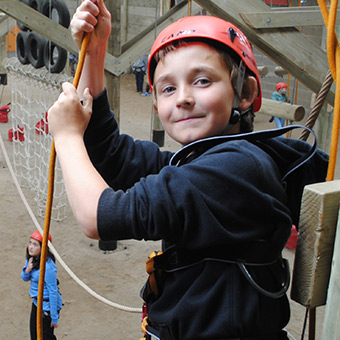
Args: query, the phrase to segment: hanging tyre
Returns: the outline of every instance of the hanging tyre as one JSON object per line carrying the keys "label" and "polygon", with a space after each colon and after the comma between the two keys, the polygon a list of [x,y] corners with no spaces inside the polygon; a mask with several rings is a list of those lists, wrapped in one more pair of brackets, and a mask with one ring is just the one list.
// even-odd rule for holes
{"label": "hanging tyre", "polygon": [[40,12],[44,15],[57,22],[61,25],[67,28],[69,27],[70,21],[70,14],[67,6],[63,0],[44,0],[41,5]]}
{"label": "hanging tyre", "polygon": [[[36,0],[20,0],[20,2],[24,3],[34,9],[38,11],[38,1]],[[28,27],[21,23],[22,22],[17,21],[17,25],[20,30],[25,31],[31,30]]]}
{"label": "hanging tyre", "polygon": [[44,48],[44,52],[43,57],[45,66],[47,70],[51,73],[60,73],[64,68],[66,64],[67,58],[67,51],[59,46],[50,41],[46,41]]}
{"label": "hanging tyre", "polygon": [[17,34],[16,41],[16,50],[18,59],[22,65],[23,63],[24,65],[29,63],[29,60],[26,51],[27,42],[28,38],[29,32],[21,31]]}
{"label": "hanging tyre", "polygon": [[26,52],[30,63],[33,67],[37,69],[43,67],[44,65],[43,52],[44,54],[44,47],[46,43],[47,40],[35,32],[30,32],[28,36]]}

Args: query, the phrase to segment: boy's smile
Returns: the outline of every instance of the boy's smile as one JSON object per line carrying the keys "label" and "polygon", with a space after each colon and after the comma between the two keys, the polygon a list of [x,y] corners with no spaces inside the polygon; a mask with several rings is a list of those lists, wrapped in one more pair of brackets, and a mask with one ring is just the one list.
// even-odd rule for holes
{"label": "boy's smile", "polygon": [[203,43],[193,42],[173,50],[160,60],[156,68],[154,77],[155,103],[155,109],[163,125],[169,136],[179,143],[185,145],[196,140],[221,134],[229,121],[231,113],[234,94],[230,79],[230,72],[216,50]]}

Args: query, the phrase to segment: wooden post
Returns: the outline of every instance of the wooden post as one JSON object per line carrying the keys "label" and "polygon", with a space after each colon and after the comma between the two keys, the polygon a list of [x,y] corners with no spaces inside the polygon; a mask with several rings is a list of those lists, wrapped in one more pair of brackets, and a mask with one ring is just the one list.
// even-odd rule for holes
{"label": "wooden post", "polygon": [[0,73],[6,73],[6,69],[4,67],[4,61],[6,58],[6,37],[4,36],[0,36]]}
{"label": "wooden post", "polygon": [[121,19],[121,26],[123,30],[123,32],[122,36],[123,36],[122,40],[122,44],[126,43],[128,40],[128,26],[129,22],[128,17],[128,0],[122,0]]}
{"label": "wooden post", "polygon": [[[165,134],[165,132],[161,122],[158,116],[152,107],[152,125],[151,140],[157,144],[160,147],[164,146]],[[160,10],[160,16],[164,14],[169,8],[165,7],[167,6],[166,2],[159,4],[161,5]],[[155,39],[158,33],[157,31],[157,26],[155,26]],[[157,5],[157,0],[156,1],[156,11],[158,10]],[[157,17],[158,19],[158,15],[156,13],[155,21]]]}
{"label": "wooden post", "polygon": [[339,339],[340,331],[340,326],[339,322],[340,318],[340,288],[339,284],[340,280],[340,222],[338,218],[336,235],[335,240],[334,251],[332,264],[330,281],[324,319],[322,336],[322,340],[335,340]]}
{"label": "wooden post", "polygon": [[326,300],[331,266],[336,228],[338,217],[340,194],[340,180],[307,185],[304,190],[301,207],[299,233],[295,257],[291,294],[291,298],[295,301],[309,308],[314,308],[325,304]]}
{"label": "wooden post", "polygon": [[[114,55],[115,57],[119,57],[121,53],[121,31],[120,27],[121,19],[121,1],[111,0],[106,1],[106,6],[111,14],[112,31],[109,39],[108,48],[108,53]],[[114,110],[116,119],[119,125],[120,117],[120,76],[115,76],[111,73],[105,71],[105,81],[108,93],[110,107]]]}
{"label": "wooden post", "polygon": [[338,216],[340,193],[340,181],[329,181],[305,186],[301,207],[299,233],[295,257],[291,294],[291,298],[295,301],[305,306],[309,309],[309,340],[315,340],[315,327],[316,307],[326,304],[333,252],[336,227]]}

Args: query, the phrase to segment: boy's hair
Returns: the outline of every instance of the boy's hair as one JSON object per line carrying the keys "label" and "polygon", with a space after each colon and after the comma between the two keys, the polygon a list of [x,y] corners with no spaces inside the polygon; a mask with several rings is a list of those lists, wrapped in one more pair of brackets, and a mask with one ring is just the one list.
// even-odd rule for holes
{"label": "boy's hair", "polygon": [[[206,39],[190,39],[183,39],[174,41],[167,44],[154,54],[154,58],[157,63],[162,59],[170,52],[175,50],[180,47],[185,46],[191,42],[201,42],[206,44],[215,49],[218,53],[221,59],[230,73],[230,78],[234,93],[239,99],[250,96],[250,90],[248,85],[248,81],[250,74],[248,70],[246,70],[242,89],[242,93],[238,93],[237,84],[237,79],[239,71],[238,65],[239,59],[235,53],[224,45],[214,41]],[[255,116],[252,107],[247,113],[241,115],[240,128],[240,132],[244,133],[253,131],[253,122]],[[154,87],[153,92],[154,103],[156,103],[156,99],[157,93]]]}

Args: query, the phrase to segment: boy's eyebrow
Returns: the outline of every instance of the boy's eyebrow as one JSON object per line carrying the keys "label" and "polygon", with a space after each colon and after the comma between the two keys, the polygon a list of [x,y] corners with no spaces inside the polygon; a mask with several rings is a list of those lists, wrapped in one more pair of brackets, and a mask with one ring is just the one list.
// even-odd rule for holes
{"label": "boy's eyebrow", "polygon": [[158,83],[166,81],[174,76],[171,75],[171,73],[166,73],[168,74],[165,74],[161,76],[156,80],[154,82],[154,86],[158,85],[156,84]]}
{"label": "boy's eyebrow", "polygon": [[[195,74],[199,73],[203,71],[208,71],[216,73],[217,70],[214,68],[210,66],[199,66],[195,67],[190,70],[190,74]],[[172,78],[174,76],[170,73],[169,73],[162,75],[155,81],[154,86],[158,85],[157,84],[157,83],[167,81],[167,80]]]}

